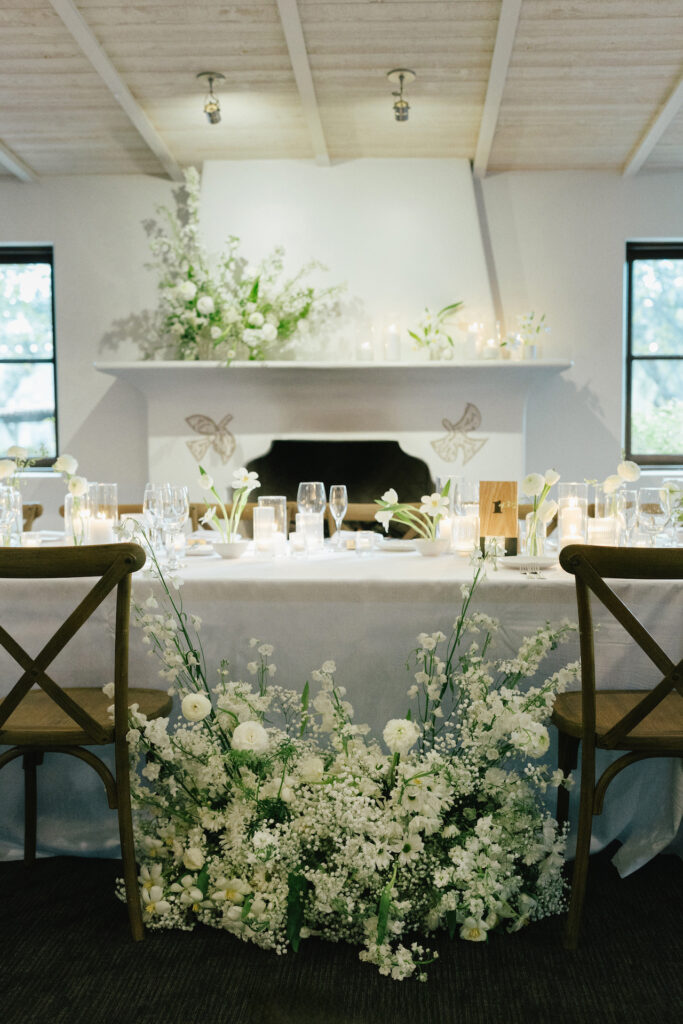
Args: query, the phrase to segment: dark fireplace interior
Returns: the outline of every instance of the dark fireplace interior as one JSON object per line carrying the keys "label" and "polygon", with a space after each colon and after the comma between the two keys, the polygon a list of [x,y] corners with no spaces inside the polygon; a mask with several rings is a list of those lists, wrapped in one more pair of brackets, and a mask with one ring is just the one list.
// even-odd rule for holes
{"label": "dark fireplace interior", "polygon": [[247,469],[258,472],[261,484],[259,494],[283,494],[290,500],[296,500],[298,484],[302,481],[323,481],[328,492],[331,484],[344,483],[347,487],[349,502],[371,502],[393,486],[401,501],[417,501],[433,488],[430,472],[425,462],[404,452],[395,441],[314,441],[274,440],[267,454],[248,463]]}

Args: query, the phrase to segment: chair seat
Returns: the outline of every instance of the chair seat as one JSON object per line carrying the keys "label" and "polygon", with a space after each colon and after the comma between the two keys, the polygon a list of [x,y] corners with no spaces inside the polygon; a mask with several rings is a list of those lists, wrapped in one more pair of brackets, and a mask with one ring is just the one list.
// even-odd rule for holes
{"label": "chair seat", "polygon": [[[617,749],[638,750],[647,748],[670,752],[683,752],[681,737],[683,733],[683,698],[675,691],[668,695],[626,736]],[[646,695],[647,691],[626,690],[596,691],[596,745],[602,746],[601,740],[617,722],[635,706]],[[557,695],[551,720],[560,731],[580,739],[582,735],[581,692],[570,692]]]}
{"label": "chair seat", "polygon": [[[28,693],[0,730],[0,745],[25,746],[94,745],[93,739],[39,688]],[[92,687],[63,688],[65,692],[106,730],[106,744],[114,741],[114,726],[107,709],[113,705],[113,698],[105,696],[101,689]],[[138,703],[140,711],[151,718],[167,715],[172,708],[172,699],[165,691],[140,688],[128,688],[129,704]]]}

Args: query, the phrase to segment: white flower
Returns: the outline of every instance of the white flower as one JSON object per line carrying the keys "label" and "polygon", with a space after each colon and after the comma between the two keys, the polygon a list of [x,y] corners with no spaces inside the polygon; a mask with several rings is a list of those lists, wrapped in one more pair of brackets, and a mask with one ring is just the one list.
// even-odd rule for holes
{"label": "white flower", "polygon": [[382,495],[381,500],[387,504],[393,505],[398,503],[398,496],[396,491],[392,487]]}
{"label": "white flower", "polygon": [[258,268],[251,264],[247,264],[243,271],[243,280],[251,280],[255,279],[258,275]]}
{"label": "white flower", "polygon": [[314,783],[322,780],[324,769],[324,762],[322,758],[317,756],[310,756],[303,759],[298,766],[298,774],[302,781],[308,783]]}
{"label": "white flower", "polygon": [[553,486],[560,478],[560,474],[553,469],[548,469],[545,473],[544,477],[545,483],[549,486]]}
{"label": "white flower", "polygon": [[277,337],[277,329],[274,325],[270,323],[265,323],[261,331],[264,341],[269,342],[274,341]]}
{"label": "white flower", "polygon": [[199,298],[197,302],[197,309],[200,314],[207,316],[213,313],[215,309],[214,300],[209,296],[204,295]]}
{"label": "white flower", "polygon": [[522,493],[527,496],[534,497],[540,495],[546,483],[545,477],[538,473],[530,473],[523,480],[521,486]]}
{"label": "white flower", "polygon": [[387,531],[388,533],[389,525],[393,517],[391,510],[380,510],[375,513],[375,518],[383,527],[386,533]]}
{"label": "white flower", "polygon": [[250,314],[249,319],[249,324],[254,327],[259,328],[263,326],[264,322],[264,316],[260,312],[256,311]]}
{"label": "white flower", "polygon": [[321,667],[323,672],[329,674],[333,674],[337,671],[336,667],[336,663],[332,660],[326,660]]}
{"label": "white flower", "polygon": [[631,482],[637,481],[641,475],[639,466],[635,463],[629,460],[625,460],[620,463],[617,468],[617,473],[624,481]]}
{"label": "white flower", "polygon": [[181,710],[184,717],[188,720],[193,722],[200,721],[207,717],[210,713],[212,709],[211,701],[202,693],[189,693],[183,699],[181,705]]}
{"label": "white flower", "polygon": [[538,507],[537,511],[538,517],[542,523],[546,524],[550,522],[550,521],[558,511],[558,504],[553,500],[546,500]]}
{"label": "white flower", "polygon": [[218,326],[215,325],[210,328],[210,335],[212,340],[216,340],[222,336],[222,329]]}
{"label": "white flower", "polygon": [[151,915],[162,915],[169,912],[171,908],[170,903],[163,899],[163,890],[160,886],[156,885],[148,889],[143,888],[143,903],[145,913]]}
{"label": "white flower", "polygon": [[269,741],[268,734],[261,724],[255,721],[246,721],[239,724],[235,729],[232,736],[232,747],[237,750],[247,750],[256,753],[263,753],[268,747]]}
{"label": "white flower", "polygon": [[245,467],[241,467],[233,472],[233,477],[232,486],[234,490],[245,488],[250,491],[260,486],[257,473],[252,471],[248,471]]}
{"label": "white flower", "polygon": [[205,861],[205,857],[202,851],[197,847],[190,847],[183,853],[183,864],[188,870],[195,871],[199,871],[203,866]]}
{"label": "white flower", "polygon": [[114,682],[109,682],[102,687],[102,691],[104,695],[110,699],[114,697],[115,693],[115,686]]}
{"label": "white flower", "polygon": [[477,919],[468,916],[463,923],[460,932],[460,937],[465,940],[476,942],[487,941],[487,936],[488,926],[481,918]]}
{"label": "white flower", "polygon": [[387,746],[392,753],[398,753],[404,755],[408,752],[418,739],[420,732],[418,726],[410,720],[406,719],[393,719],[387,722],[383,732],[383,737]]}
{"label": "white flower", "polygon": [[27,459],[29,454],[28,450],[22,446],[15,445],[8,447],[7,454],[10,458],[23,461]]}
{"label": "white flower", "polygon": [[611,494],[617,491],[621,487],[623,486],[624,478],[618,474],[614,474],[607,477],[603,483],[603,489],[606,494]]}
{"label": "white flower", "polygon": [[186,281],[178,286],[177,291],[178,296],[184,301],[191,301],[195,297],[197,290],[196,285],[190,281]]}
{"label": "white flower", "polygon": [[442,496],[439,492],[435,492],[430,495],[423,495],[421,499],[422,503],[419,511],[425,513],[434,518],[442,515],[449,509],[449,498],[446,496]]}
{"label": "white flower", "polygon": [[75,497],[80,497],[87,493],[88,487],[88,482],[83,476],[72,476],[68,483],[68,491]]}
{"label": "white flower", "polygon": [[78,467],[78,461],[72,456],[70,454],[64,453],[57,458],[53,464],[53,470],[57,472],[62,472],[72,476],[75,473]]}
{"label": "white flower", "polygon": [[0,462],[0,480],[12,475],[13,475],[16,470],[15,463],[9,459],[2,459]]}
{"label": "white flower", "polygon": [[251,889],[249,885],[240,878],[231,878],[219,877],[216,881],[217,890],[212,895],[212,899],[218,903],[227,902],[234,904],[242,904],[245,896],[251,894]]}
{"label": "white flower", "polygon": [[204,490],[209,490],[213,487],[214,483],[213,478],[209,474],[205,472],[200,473],[199,481],[198,482],[200,487]]}

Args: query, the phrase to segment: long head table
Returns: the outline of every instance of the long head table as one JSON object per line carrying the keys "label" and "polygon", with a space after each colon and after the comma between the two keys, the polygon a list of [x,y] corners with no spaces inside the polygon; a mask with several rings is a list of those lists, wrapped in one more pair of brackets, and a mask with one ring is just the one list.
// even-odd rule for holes
{"label": "long head table", "polygon": [[[317,556],[271,559],[250,555],[230,562],[212,555],[188,557],[181,573],[184,608],[203,619],[201,635],[210,676],[227,657],[237,677],[249,678],[245,665],[254,657],[247,644],[251,637],[273,644],[277,683],[301,689],[326,659],[337,663],[337,682],[346,686],[357,719],[380,731],[387,719],[404,714],[410,705],[406,693],[413,675],[405,668],[419,632],[449,631],[461,605],[461,585],[472,580],[473,569],[465,557],[423,558],[413,551],[378,551],[367,554],[324,552]],[[597,849],[615,838],[628,840],[617,856],[621,872],[633,869],[676,837],[683,814],[683,774],[679,762],[658,760],[631,767],[612,783],[602,818],[595,821],[594,840]],[[63,758],[58,773],[40,773],[39,849],[46,854],[73,852],[117,855],[116,824],[95,776],[70,758]],[[508,657],[541,623],[576,618],[573,578],[557,567],[545,570],[541,579],[531,579],[504,565],[481,581],[472,607],[501,620],[497,651]],[[76,602],[83,586],[81,581],[54,581],[38,584],[8,579],[0,582],[1,623],[33,652]],[[624,600],[639,608],[642,620],[671,655],[680,657],[683,584],[623,580],[617,587]],[[74,648],[55,663],[55,672],[68,671],[73,683],[110,680],[112,672],[113,605],[102,607],[88,634],[76,639]],[[619,626],[605,617],[598,633],[597,645],[601,683],[617,687],[642,686],[655,677],[644,657],[634,658],[632,646]],[[23,809],[21,768],[18,760],[0,772],[0,858],[20,856]],[[130,679],[136,685],[164,685],[138,630],[131,630]],[[547,675],[578,656],[578,641],[554,651],[546,663]],[[139,603],[160,590],[159,583],[142,573],[133,580],[133,597]],[[17,676],[5,655],[0,661],[0,694],[6,692]],[[95,803],[95,816],[85,802]]]}

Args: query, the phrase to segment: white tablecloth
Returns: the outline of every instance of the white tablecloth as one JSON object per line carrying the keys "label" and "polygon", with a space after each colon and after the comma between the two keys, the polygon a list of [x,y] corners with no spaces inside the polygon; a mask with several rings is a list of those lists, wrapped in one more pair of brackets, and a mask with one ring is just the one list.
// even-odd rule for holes
{"label": "white tablecloth", "polygon": [[[420,631],[449,630],[461,605],[460,586],[473,576],[468,560],[455,556],[425,559],[414,552],[326,553],[316,556],[271,560],[250,555],[234,561],[198,556],[186,558],[181,593],[186,610],[203,618],[202,638],[210,674],[227,657],[238,676],[247,677],[244,666],[253,656],[246,645],[252,636],[273,644],[278,683],[302,689],[311,672],[331,657],[337,663],[337,682],[346,686],[358,720],[380,730],[387,718],[404,714],[410,705],[405,693],[413,678],[405,667]],[[634,869],[677,837],[683,811],[683,772],[679,761],[660,759],[629,768],[610,787],[603,816],[595,821],[594,844],[597,850],[616,837],[626,842],[617,859],[622,874]],[[77,852],[116,856],[117,844],[114,814],[108,812],[99,780],[81,764],[62,756],[59,774],[39,773],[39,851],[46,854]],[[473,606],[501,619],[498,649],[504,656],[516,650],[522,638],[546,620],[575,619],[574,579],[557,568],[545,571],[543,580],[531,580],[504,566],[481,582]],[[33,651],[57,624],[65,610],[76,603],[81,581],[40,582],[0,581],[1,622]],[[640,608],[642,618],[671,656],[681,657],[681,619],[683,584],[636,581],[618,585],[622,598]],[[102,608],[93,629],[55,664],[55,673],[68,670],[73,683],[111,679],[113,607]],[[602,684],[622,687],[641,685],[655,676],[644,657],[633,658],[633,646],[617,624],[604,619],[597,640]],[[23,813],[21,765],[18,761],[0,771],[0,858],[20,856]],[[132,685],[161,685],[156,660],[149,658],[138,631],[131,631],[130,680]],[[578,655],[578,642],[555,650],[546,664],[546,675]],[[138,573],[132,590],[137,601],[158,590],[158,584]],[[17,678],[6,657],[0,661],[0,695]],[[95,802],[94,814],[86,802]]]}

